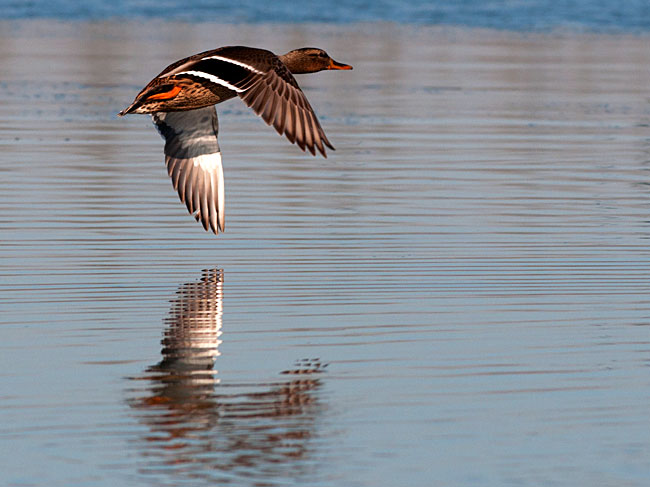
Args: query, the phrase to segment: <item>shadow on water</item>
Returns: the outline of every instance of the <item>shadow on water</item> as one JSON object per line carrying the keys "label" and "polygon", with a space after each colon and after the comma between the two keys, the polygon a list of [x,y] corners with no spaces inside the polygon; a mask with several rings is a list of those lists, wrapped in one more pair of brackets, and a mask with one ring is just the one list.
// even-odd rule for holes
{"label": "shadow on water", "polygon": [[181,285],[171,305],[162,341],[161,362],[147,368],[143,375],[131,379],[145,382],[147,386],[130,389],[127,401],[137,421],[145,427],[137,442],[137,448],[144,461],[141,471],[146,474],[172,476],[166,480],[175,482],[200,478],[225,482],[239,478],[272,480],[309,474],[308,461],[310,454],[309,441],[315,434],[316,419],[323,409],[316,393],[322,384],[316,376],[327,368],[317,359],[298,360],[291,369],[280,372],[288,379],[253,383],[221,383],[216,366],[222,334],[224,272],[220,269],[203,270],[200,280]]}

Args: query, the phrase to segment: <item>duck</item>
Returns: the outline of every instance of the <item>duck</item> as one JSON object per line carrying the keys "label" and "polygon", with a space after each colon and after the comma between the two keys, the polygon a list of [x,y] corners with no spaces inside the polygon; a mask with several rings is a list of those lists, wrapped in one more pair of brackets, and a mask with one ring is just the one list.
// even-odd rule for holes
{"label": "duck", "polygon": [[303,151],[316,155],[316,151],[326,158],[326,148],[334,150],[305,95],[293,75],[311,73],[327,70],[352,70],[352,66],[333,60],[323,49],[308,47],[293,50],[279,56],[268,50],[244,46],[226,46],[185,57],[169,65],[140,91],[132,103],[117,115],[151,114],[153,122],[165,142],[164,151],[166,167],[174,188],[189,211],[206,231],[212,231],[215,235],[225,230],[225,198],[222,160],[218,140],[218,120],[216,105],[237,96],[269,125]]}

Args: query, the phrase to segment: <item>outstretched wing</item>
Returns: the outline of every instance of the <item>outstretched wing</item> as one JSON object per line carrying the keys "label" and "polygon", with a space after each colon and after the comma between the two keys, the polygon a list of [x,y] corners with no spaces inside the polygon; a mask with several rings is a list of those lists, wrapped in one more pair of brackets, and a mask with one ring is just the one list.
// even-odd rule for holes
{"label": "outstretched wing", "polygon": [[186,204],[188,210],[203,226],[206,230],[210,229],[216,234],[225,229],[225,200],[223,170],[218,142],[218,121],[215,106],[195,110],[176,112],[159,112],[152,114],[153,122],[165,140],[165,162],[174,187],[177,191],[182,202]]}
{"label": "outstretched wing", "polygon": [[307,148],[314,156],[316,147],[322,155],[327,158],[324,145],[334,150],[334,148],[327,138],[309,102],[292,75],[283,63],[276,56],[273,60],[273,68],[264,73],[243,82],[239,86],[243,91],[238,93],[245,104],[253,109],[267,124],[272,125],[280,135],[285,135],[292,143],[296,143],[303,151]]}
{"label": "outstretched wing", "polygon": [[268,124],[273,126],[280,135],[285,135],[291,143],[296,143],[303,151],[307,149],[314,155],[316,148],[326,158],[325,146],[335,150],[327,138],[310,104],[291,73],[278,57],[269,51],[239,46],[233,46],[205,52],[191,60],[172,66],[162,73],[161,77],[175,75],[194,76],[233,91]]}

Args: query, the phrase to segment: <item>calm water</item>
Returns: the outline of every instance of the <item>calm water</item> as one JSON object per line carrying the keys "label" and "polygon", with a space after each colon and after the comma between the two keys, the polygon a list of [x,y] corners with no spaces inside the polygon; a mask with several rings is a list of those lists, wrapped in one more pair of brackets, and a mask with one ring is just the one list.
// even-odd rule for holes
{"label": "calm water", "polygon": [[[520,34],[486,30],[375,25],[250,25],[190,24],[152,20],[136,23],[0,22],[0,232],[0,469],[3,486],[206,486],[210,485],[419,486],[553,485],[646,486],[650,471],[647,407],[650,397],[650,126],[648,37],[623,34]],[[279,52],[316,44],[355,70],[314,74],[299,79],[336,149],[327,160],[304,155],[259,120],[237,99],[220,106],[221,142],[226,173],[228,218],[226,233],[217,237],[204,233],[179,202],[165,173],[161,140],[146,116],[115,117],[140,88],[170,61],[201,50],[232,43],[265,46]]]}

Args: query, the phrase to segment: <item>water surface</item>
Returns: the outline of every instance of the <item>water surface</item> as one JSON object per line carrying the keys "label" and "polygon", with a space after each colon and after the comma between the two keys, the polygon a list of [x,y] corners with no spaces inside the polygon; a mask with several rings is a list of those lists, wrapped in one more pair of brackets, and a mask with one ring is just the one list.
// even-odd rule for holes
{"label": "water surface", "polygon": [[[250,25],[188,24],[153,20],[139,23],[26,21],[0,24],[0,60],[5,69],[0,85],[0,315],[2,388],[0,392],[0,467],[5,485],[236,485],[409,486],[560,485],[644,486],[650,473],[648,429],[650,289],[650,111],[647,84],[650,55],[644,35],[523,34],[487,30],[376,25]],[[151,77],[176,58],[224,44],[261,45],[280,53],[303,45],[319,45],[355,71],[320,73],[298,79],[337,150],[326,160],[301,153],[234,99],[219,107],[227,196],[227,232],[217,237],[203,232],[178,200],[164,169],[161,141],[146,116],[115,117]]]}

